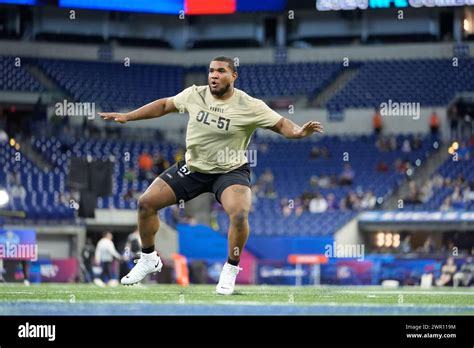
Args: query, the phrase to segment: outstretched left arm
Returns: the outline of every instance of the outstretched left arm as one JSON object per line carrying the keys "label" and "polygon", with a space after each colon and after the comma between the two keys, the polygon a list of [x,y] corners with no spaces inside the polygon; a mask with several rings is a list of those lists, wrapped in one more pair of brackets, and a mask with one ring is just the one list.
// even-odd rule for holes
{"label": "outstretched left arm", "polygon": [[297,139],[304,138],[310,136],[314,133],[323,133],[323,129],[322,125],[318,122],[314,121],[310,121],[306,123],[301,127],[296,124],[292,121],[286,118],[282,117],[271,129],[273,131],[289,139]]}

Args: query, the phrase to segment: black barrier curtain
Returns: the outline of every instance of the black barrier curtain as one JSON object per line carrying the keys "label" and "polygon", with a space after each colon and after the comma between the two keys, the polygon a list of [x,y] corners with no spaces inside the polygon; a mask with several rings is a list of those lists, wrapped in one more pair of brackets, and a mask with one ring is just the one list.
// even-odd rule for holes
{"label": "black barrier curtain", "polygon": [[71,158],[69,169],[68,184],[69,188],[80,191],[87,191],[94,192],[98,197],[112,196],[112,183],[113,163],[109,161],[93,161],[89,162],[85,159],[77,158]]}
{"label": "black barrier curtain", "polygon": [[98,197],[112,196],[112,179],[113,163],[109,161],[94,161],[89,164],[89,175],[90,191],[95,192]]}

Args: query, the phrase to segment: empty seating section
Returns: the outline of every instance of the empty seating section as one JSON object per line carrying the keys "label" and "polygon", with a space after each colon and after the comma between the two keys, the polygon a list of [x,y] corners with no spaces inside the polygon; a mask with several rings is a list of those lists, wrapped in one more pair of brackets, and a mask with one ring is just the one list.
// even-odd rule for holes
{"label": "empty seating section", "polygon": [[313,97],[318,94],[336,78],[342,68],[341,64],[337,63],[295,63],[291,64],[257,64],[243,65],[238,68],[239,77],[236,82],[236,86],[253,96],[262,97],[306,96]]}
{"label": "empty seating section", "polygon": [[[173,65],[161,65],[113,63],[51,59],[27,59],[19,69],[13,64],[15,57],[0,57],[0,90],[44,91],[44,87],[26,70],[25,64],[36,65],[77,101],[86,102],[95,102],[101,109],[114,110],[138,107],[158,98],[174,95],[184,89],[185,73],[198,71],[204,73],[208,68],[204,66],[187,68]],[[457,93],[465,91],[474,91],[474,80],[471,75],[474,70],[474,59],[465,58],[455,62],[450,59],[380,60],[376,61],[354,62],[350,67],[357,70],[355,77],[326,103],[325,107],[332,110],[345,108],[376,107],[389,100],[400,102],[418,102],[423,106],[438,106],[447,105]],[[235,85],[251,95],[262,98],[273,98],[289,96],[306,96],[312,99],[339,76],[345,69],[340,62],[318,63],[304,63],[272,64],[242,64],[238,67],[239,77]]]}
{"label": "empty seating section", "polygon": [[74,211],[69,208],[68,204],[61,203],[60,193],[65,192],[65,174],[61,167],[56,167],[50,172],[44,172],[38,169],[34,164],[8,144],[2,144],[0,147],[0,161],[2,164],[2,172],[0,176],[0,187],[4,187],[8,192],[12,192],[12,189],[15,184],[14,175],[18,175],[21,186],[23,186],[26,192],[26,196],[22,200],[21,195],[16,197],[11,197],[6,209],[17,211],[26,211],[26,218],[35,219],[72,219],[74,216]]}
{"label": "empty seating section", "polygon": [[453,66],[453,59],[434,59],[430,60],[415,60],[377,61],[365,62],[361,64],[355,77],[325,105],[330,109],[341,109],[351,107],[357,108],[364,107],[376,107],[389,100],[397,102],[417,102],[424,106],[439,106],[446,105],[454,98],[457,93],[465,91],[474,91],[474,81],[473,77],[474,65],[474,59],[461,59],[457,62],[458,66]]}
{"label": "empty seating section", "polygon": [[25,66],[25,63],[20,60],[16,60],[16,57],[6,56],[0,56],[0,90],[31,92],[41,92],[45,90],[38,80],[29,72]]}
{"label": "empty seating section", "polygon": [[40,68],[62,88],[77,100],[81,102],[94,102],[104,110],[116,110],[124,108],[135,108],[162,97],[172,96],[180,92],[184,87],[184,68],[176,66],[136,64],[132,62],[129,66],[122,63],[110,63],[43,59],[36,61]]}

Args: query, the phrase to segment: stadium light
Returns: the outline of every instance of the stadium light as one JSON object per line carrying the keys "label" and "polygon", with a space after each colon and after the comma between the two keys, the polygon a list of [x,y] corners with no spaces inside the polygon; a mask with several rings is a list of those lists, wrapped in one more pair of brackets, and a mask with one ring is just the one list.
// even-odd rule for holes
{"label": "stadium light", "polygon": [[7,191],[3,190],[0,190],[0,207],[2,207],[6,205],[9,201],[9,196],[7,192]]}
{"label": "stadium light", "polygon": [[471,24],[469,20],[470,19],[465,18],[467,19],[464,19],[463,28],[464,26],[464,31],[469,32],[471,31]]}

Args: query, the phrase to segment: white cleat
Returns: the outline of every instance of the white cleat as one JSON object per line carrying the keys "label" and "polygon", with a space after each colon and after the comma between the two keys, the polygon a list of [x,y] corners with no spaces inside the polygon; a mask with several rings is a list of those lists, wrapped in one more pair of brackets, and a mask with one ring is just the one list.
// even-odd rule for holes
{"label": "white cleat", "polygon": [[141,256],[138,260],[134,260],[136,264],[128,274],[121,279],[121,285],[130,285],[135,284],[143,280],[148,274],[152,274],[157,272],[161,272],[163,264],[160,257],[158,256],[155,250],[152,254],[141,254]]}
{"label": "white cleat", "polygon": [[216,293],[222,295],[231,295],[234,291],[235,284],[236,278],[240,270],[243,270],[240,267],[231,265],[226,262],[224,266],[220,275],[219,281],[216,287]]}

